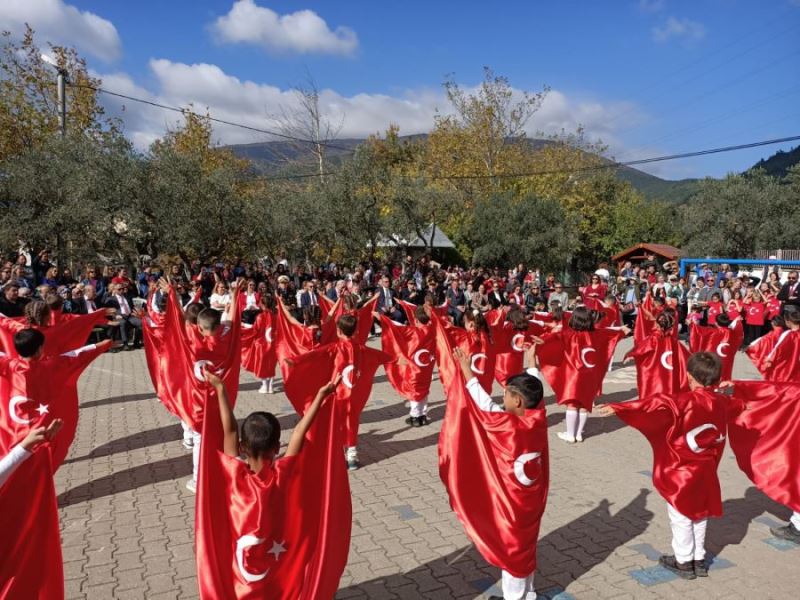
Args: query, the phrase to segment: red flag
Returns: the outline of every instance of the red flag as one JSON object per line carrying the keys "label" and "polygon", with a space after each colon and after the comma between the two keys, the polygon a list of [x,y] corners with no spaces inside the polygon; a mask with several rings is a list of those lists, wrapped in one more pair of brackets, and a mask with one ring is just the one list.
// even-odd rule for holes
{"label": "red flag", "polygon": [[342,374],[342,382],[334,393],[334,399],[337,404],[342,406],[340,414],[346,419],[346,446],[356,446],[360,416],[363,409],[370,396],[375,372],[380,365],[395,359],[381,351],[358,344],[352,339],[340,339],[336,342],[321,346],[314,350],[291,359],[293,364],[284,378],[285,393],[298,414],[303,414],[307,405],[313,398],[314,393],[338,374]]}
{"label": "red flag", "polygon": [[49,424],[52,419],[62,419],[63,424],[58,436],[51,442],[53,467],[56,471],[63,462],[76,433],[79,415],[77,385],[80,375],[94,359],[110,347],[109,342],[99,346],[89,345],[61,355],[29,360],[0,355],[0,448],[10,448],[21,441],[32,427]]}
{"label": "red flag", "polygon": [[503,412],[485,412],[478,409],[466,390],[463,375],[452,357],[453,343],[439,319],[435,319],[437,352],[440,377],[447,396],[447,407],[439,439],[439,465],[440,477],[447,490],[452,508],[480,553],[488,562],[518,577],[527,577],[536,569],[536,548],[541,520],[546,504],[549,482],[549,463],[546,414],[543,408],[526,411],[521,417]]}
{"label": "red flag", "polygon": [[[53,464],[49,445],[45,444],[38,447],[29,458],[25,460],[0,488],[0,569],[0,600],[59,600],[64,598],[64,578],[56,497],[53,479]],[[3,444],[1,451],[3,456],[11,449]]]}
{"label": "red flag", "polygon": [[[61,320],[56,325],[42,326],[32,326],[45,334],[45,341],[43,349],[43,356],[52,356],[62,354],[85,344],[95,326],[107,322],[106,312],[102,309],[86,315],[69,315],[74,318]],[[13,342],[14,335],[19,331],[29,327],[25,318],[10,318],[0,315],[0,351],[12,357],[18,356]]]}
{"label": "red flag", "polygon": [[492,328],[492,336],[496,353],[494,376],[496,381],[501,387],[505,388],[505,383],[508,378],[524,371],[525,345],[531,343],[534,336],[542,336],[546,330],[542,325],[529,321],[528,329],[522,331],[514,329],[511,323],[506,321]]}
{"label": "red flag", "polygon": [[615,303],[611,306],[601,303],[598,311],[602,313],[602,318],[596,325],[597,328],[617,327],[622,325],[621,311],[618,303]]}
{"label": "red flag", "polygon": [[635,359],[637,374],[638,397],[645,398],[660,394],[672,395],[678,392],[688,390],[687,365],[689,353],[684,345],[670,334],[665,334],[657,328],[650,335],[628,352],[627,356]]}
{"label": "red flag", "polygon": [[693,324],[690,329],[690,353],[705,351],[717,354],[720,358],[722,366],[720,380],[725,381],[731,380],[736,353],[742,344],[744,336],[741,320],[737,320],[727,327],[711,327]]}
{"label": "red flag", "polygon": [[800,513],[800,422],[797,415],[800,404],[800,386],[797,382],[787,383],[775,383],[751,381],[736,381],[734,387],[733,408],[728,427],[730,442],[740,468],[757,487],[773,500],[788,507]]}
{"label": "red flag", "polygon": [[635,345],[644,340],[652,331],[655,319],[660,311],[657,311],[654,307],[652,296],[648,293],[642,301],[638,308],[637,316],[635,320],[633,336]]}
{"label": "red flag", "polygon": [[328,319],[323,321],[321,336],[321,344],[333,343],[336,339],[337,319],[344,314],[352,314],[356,316],[357,320],[357,325],[356,332],[353,336],[354,340],[363,345],[367,343],[373,323],[373,316],[378,298],[378,294],[376,294],[362,306],[354,311],[349,311],[344,307],[344,302],[340,299],[334,307],[334,310]]}
{"label": "red flag", "polygon": [[617,344],[625,336],[621,330],[607,329],[596,329],[592,331],[576,331],[566,325],[562,330],[543,335],[544,343],[536,349],[542,374],[555,393],[558,404],[576,404],[591,412],[595,398],[601,393],[603,381]]}
{"label": "red flag", "polygon": [[654,457],[653,482],[656,489],[678,512],[692,520],[722,515],[721,493],[717,469],[724,450],[726,430],[726,397],[707,388],[701,388],[690,392],[682,392],[673,396],[660,395],[633,401],[609,405],[624,422],[643,433],[652,447]]}
{"label": "red flag", "polygon": [[[496,362],[496,350],[490,338],[484,334],[477,334],[458,327],[454,327],[435,313],[431,314],[432,321],[436,321],[448,337],[451,346],[461,348],[467,355],[471,356],[472,370],[484,389],[491,394]],[[441,358],[438,354],[438,344],[436,359],[438,364]]]}
{"label": "red flag", "polygon": [[769,333],[761,337],[749,345],[746,350],[746,353],[761,374],[765,378],[768,371],[766,361],[771,354],[785,330],[783,329],[772,329]]}
{"label": "red flag", "polygon": [[319,346],[320,329],[316,327],[307,327],[293,321],[288,315],[288,310],[279,298],[279,306],[275,316],[276,333],[275,346],[275,352],[280,365],[284,382],[290,378],[291,368],[286,364],[286,360],[303,354]]}
{"label": "red flag", "polygon": [[164,313],[158,311],[154,304],[154,294],[150,293],[147,303],[148,311],[142,316],[142,336],[146,362],[152,383],[157,397],[167,406],[171,406],[170,400],[165,400],[165,395],[170,392],[167,384],[168,360],[164,353],[163,344],[165,317]]}
{"label": "red flag", "polygon": [[406,326],[396,323],[384,315],[381,315],[380,322],[382,331],[381,336],[382,349],[388,356],[405,358],[406,364],[401,366],[396,360],[385,365],[386,374],[392,386],[403,398],[417,402],[424,400],[429,394],[433,373],[434,353],[434,331],[432,325],[413,324]]}
{"label": "red flag", "polygon": [[800,381],[800,330],[785,330],[780,336],[772,350],[763,361],[763,369],[762,374],[767,381],[780,382],[795,382]]}
{"label": "red flag", "polygon": [[277,363],[276,344],[277,327],[275,323],[275,315],[269,311],[261,311],[251,327],[242,326],[242,367],[260,379],[265,379],[274,377]]}
{"label": "red flag", "polygon": [[195,431],[202,431],[204,406],[209,398],[215,398],[213,391],[205,382],[203,369],[206,365],[222,378],[231,404],[235,404],[238,391],[241,356],[240,326],[239,311],[235,311],[233,321],[221,324],[214,336],[200,337],[190,341],[178,304],[179,300],[174,290],[170,290],[165,315],[163,345],[166,364],[163,381],[164,385],[169,391],[162,400],[167,408]]}
{"label": "red flag", "polygon": [[335,306],[335,302],[329,298],[324,294],[317,295],[319,301],[319,305],[322,312],[323,316],[329,313]]}
{"label": "red flag", "polygon": [[257,474],[251,472],[246,462],[222,453],[222,433],[218,402],[208,403],[203,427],[196,513],[197,548],[196,559],[201,598],[212,600],[224,599],[325,600],[333,598],[347,561],[350,542],[352,511],[348,477],[340,452],[344,443],[340,419],[334,417],[336,404],[328,399],[320,409],[298,456],[280,459]]}

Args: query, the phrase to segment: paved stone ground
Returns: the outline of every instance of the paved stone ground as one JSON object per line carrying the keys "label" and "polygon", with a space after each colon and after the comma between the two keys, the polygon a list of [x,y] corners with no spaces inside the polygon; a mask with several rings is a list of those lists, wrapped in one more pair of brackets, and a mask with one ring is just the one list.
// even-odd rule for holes
{"label": "paved stone ground", "polygon": [[[800,586],[800,551],[772,539],[768,526],[787,519],[790,512],[758,492],[740,472],[729,449],[720,466],[725,516],[709,524],[707,547],[716,557],[708,580],[678,581],[655,564],[658,554],[669,550],[670,537],[665,503],[651,487],[651,453],[643,437],[614,418],[589,418],[586,443],[569,447],[554,436],[563,426],[563,411],[548,399],[551,440],[551,490],[541,532],[536,587],[541,597],[552,599],[756,598],[797,599]],[[56,477],[63,540],[67,599],[180,599],[197,597],[193,543],[194,496],[183,487],[191,472],[191,455],[181,447],[181,427],[154,398],[142,351],[101,356],[80,380],[81,405],[79,430],[69,458]],[[353,501],[353,529],[349,560],[337,599],[472,599],[498,592],[499,570],[488,566],[471,545],[449,507],[438,473],[436,445],[444,407],[440,383],[433,381],[430,427],[412,429],[403,423],[406,410],[381,371],[362,419],[360,450],[364,468],[351,474]],[[241,417],[256,409],[276,412],[284,428],[283,441],[296,420],[284,395],[257,395],[258,382],[244,372],[236,414]],[[635,370],[618,366],[607,376],[606,401],[621,401],[635,397]],[[745,355],[737,356],[736,376],[744,378],[757,376]],[[618,349],[617,360],[629,346],[627,341]]]}

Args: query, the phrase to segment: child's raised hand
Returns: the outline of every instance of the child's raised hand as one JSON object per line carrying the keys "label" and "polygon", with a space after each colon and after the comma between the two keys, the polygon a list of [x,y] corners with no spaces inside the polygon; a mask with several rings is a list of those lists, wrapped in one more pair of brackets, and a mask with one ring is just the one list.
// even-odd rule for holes
{"label": "child's raised hand", "polygon": [[470,356],[460,348],[456,347],[453,351],[453,356],[454,358],[465,372],[470,372],[471,370]]}
{"label": "child's raised hand", "polygon": [[62,419],[54,419],[47,427],[43,426],[39,426],[31,429],[27,435],[20,444],[25,450],[32,451],[35,447],[44,442],[52,440],[61,428],[63,424]]}
{"label": "child's raised hand", "polygon": [[340,372],[334,379],[334,380],[329,382],[320,388],[319,392],[322,397],[326,397],[335,391],[336,387],[338,386],[342,379],[342,375]]}
{"label": "child's raised hand", "polygon": [[220,377],[215,373],[212,370],[208,364],[203,366],[203,370],[205,381],[211,385],[216,388],[222,385],[222,381]]}

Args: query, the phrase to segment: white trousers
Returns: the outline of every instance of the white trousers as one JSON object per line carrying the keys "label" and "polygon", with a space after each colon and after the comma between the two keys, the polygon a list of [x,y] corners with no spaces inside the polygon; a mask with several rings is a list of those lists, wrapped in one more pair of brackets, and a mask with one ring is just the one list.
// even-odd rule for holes
{"label": "white trousers", "polygon": [[523,578],[518,578],[503,570],[502,573],[502,590],[504,600],[536,600],[537,596],[534,587],[534,572],[527,577]]}
{"label": "white trousers", "polygon": [[680,513],[672,506],[668,505],[668,513],[673,536],[672,543],[674,554],[678,562],[685,563],[694,560],[699,561],[705,559],[705,549],[704,545],[707,525],[707,519],[693,521]]}
{"label": "white trousers", "polygon": [[186,423],[181,420],[181,424],[183,432],[183,437],[184,441],[191,440],[193,439],[193,432],[192,430]]}
{"label": "white trousers", "polygon": [[794,512],[791,517],[790,522],[796,529],[800,530],[800,512]]}
{"label": "white trousers", "polygon": [[200,457],[201,434],[196,432],[192,431],[193,447],[192,446],[193,464],[193,479],[197,481],[199,461]]}
{"label": "white trousers", "polygon": [[410,409],[410,416],[415,418],[427,415],[428,409],[428,401],[427,397],[420,401],[409,401]]}

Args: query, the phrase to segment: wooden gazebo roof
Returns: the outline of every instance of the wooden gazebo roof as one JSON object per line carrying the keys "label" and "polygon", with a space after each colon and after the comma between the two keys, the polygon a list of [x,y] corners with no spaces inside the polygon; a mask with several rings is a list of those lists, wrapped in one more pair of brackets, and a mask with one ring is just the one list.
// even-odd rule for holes
{"label": "wooden gazebo roof", "polygon": [[644,259],[646,255],[651,253],[668,261],[673,261],[681,256],[681,250],[675,247],[667,244],[643,243],[639,243],[613,256],[612,260],[616,262],[620,262],[628,260],[639,260]]}

